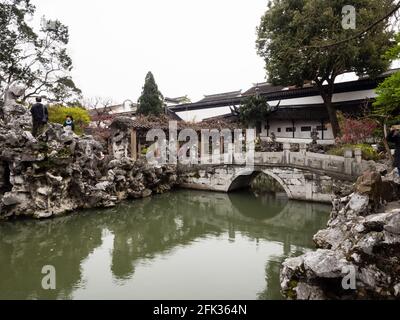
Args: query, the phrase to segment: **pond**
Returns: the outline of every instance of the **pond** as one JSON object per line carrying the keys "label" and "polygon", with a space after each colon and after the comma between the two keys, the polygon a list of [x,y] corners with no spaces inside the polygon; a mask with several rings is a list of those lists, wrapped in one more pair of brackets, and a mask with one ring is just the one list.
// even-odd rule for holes
{"label": "pond", "polygon": [[[248,191],[226,194],[196,191],[178,190],[170,193],[136,201],[124,203],[112,209],[90,210],[50,220],[36,221],[24,221],[0,222],[0,299],[205,299],[234,299],[243,300],[266,299],[282,299],[279,283],[279,273],[282,261],[289,256],[297,256],[314,249],[312,237],[319,229],[324,228],[329,218],[330,205],[292,201],[278,195],[258,194]],[[44,266],[54,266],[56,273],[56,290],[43,290],[42,283]]]}

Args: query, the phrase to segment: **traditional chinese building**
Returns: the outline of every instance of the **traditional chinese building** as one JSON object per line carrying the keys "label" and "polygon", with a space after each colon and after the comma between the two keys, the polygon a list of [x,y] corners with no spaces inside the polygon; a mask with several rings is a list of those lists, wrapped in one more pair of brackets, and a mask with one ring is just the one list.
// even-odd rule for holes
{"label": "traditional chinese building", "polygon": [[[291,87],[274,86],[268,83],[261,83],[255,85],[245,92],[237,91],[207,96],[203,99],[195,103],[183,104],[169,108],[185,121],[202,121],[206,119],[226,119],[237,117],[237,113],[244,98],[257,93],[265,97],[270,105],[280,107],[266,119],[261,119],[261,126],[258,130],[261,138],[267,138],[274,134],[279,142],[310,143],[312,130],[317,130],[320,144],[334,144],[334,139],[327,112],[317,87],[310,83],[305,85],[301,88]],[[366,108],[370,107],[377,96],[375,90],[379,83],[400,69],[393,69],[379,76],[375,79],[366,77],[351,81],[336,83],[334,89],[333,104],[337,110],[347,114],[359,114]]]}

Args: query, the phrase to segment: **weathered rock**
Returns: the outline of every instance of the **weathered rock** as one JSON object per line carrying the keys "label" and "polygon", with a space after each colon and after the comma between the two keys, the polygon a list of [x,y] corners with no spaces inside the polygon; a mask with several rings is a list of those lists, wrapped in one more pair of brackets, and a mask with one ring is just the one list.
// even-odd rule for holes
{"label": "weathered rock", "polygon": [[356,193],[350,198],[350,200],[346,208],[348,210],[352,210],[356,215],[363,214],[368,210],[368,207],[370,199],[368,195],[363,195]]}
{"label": "weathered rock", "polygon": [[[15,100],[16,93],[20,93],[19,86],[13,86],[9,91],[5,112],[8,118],[4,121],[0,117],[0,219],[6,219],[15,216],[26,216],[36,218],[47,218],[82,208],[111,207],[128,198],[141,198],[168,191],[176,184],[176,166],[160,166],[155,169],[142,160],[134,161],[126,157],[103,156],[103,146],[91,136],[78,136],[71,131],[58,124],[50,124],[36,140],[30,132],[31,126],[31,116],[28,109],[18,104]],[[124,139],[128,136],[128,132],[121,132]],[[122,129],[128,127],[121,125]]]}
{"label": "weathered rock", "polygon": [[97,184],[96,184],[95,188],[98,190],[103,191],[105,191],[112,186],[112,183],[111,183],[107,181],[103,181],[105,182],[101,182]]}
{"label": "weathered rock", "polygon": [[318,286],[307,284],[308,283],[299,282],[296,288],[295,287],[296,294],[296,298],[299,300],[325,300],[327,299],[323,292]]}
{"label": "weathered rock", "polygon": [[400,185],[400,174],[397,168],[395,169],[391,172],[392,179],[395,184]]}
{"label": "weathered rock", "polygon": [[389,171],[389,165],[386,163],[374,162],[374,169],[378,174],[379,172],[380,176],[385,176]]}
{"label": "weathered rock", "polygon": [[360,251],[366,254],[371,255],[373,254],[374,247],[375,247],[384,240],[384,236],[382,232],[370,232],[362,237],[353,248],[353,251]]}
{"label": "weathered rock", "polygon": [[115,160],[117,159],[110,161],[108,165],[108,166],[109,169],[113,169],[118,167],[121,166],[121,161],[119,160]]}
{"label": "weathered rock", "polygon": [[372,202],[376,209],[379,205],[381,200],[382,184],[382,177],[378,172],[374,171],[366,171],[363,175],[359,177],[356,183],[356,187],[355,188],[356,192],[362,195],[366,195],[369,197],[371,204]]}
{"label": "weathered rock", "polygon": [[[374,175],[367,173],[363,179],[359,179],[362,183],[355,193],[348,197],[341,199],[337,198],[337,204],[342,204],[342,200],[347,203],[333,211],[327,229],[319,231],[313,238],[319,248],[324,248],[313,252],[309,252],[297,258],[287,259],[283,264],[280,276],[282,291],[288,298],[295,299],[400,299],[400,212],[399,203],[388,204],[386,212],[378,214],[367,215],[371,212],[368,208],[370,202],[375,195],[375,190],[371,181],[376,181],[380,179],[371,179]],[[345,276],[354,277],[355,290],[346,290],[342,284]]]}
{"label": "weathered rock", "polygon": [[390,233],[397,234],[395,235],[400,235],[400,210],[397,210],[393,212],[393,215],[388,218],[387,221],[386,225],[384,226],[384,230]]}
{"label": "weathered rock", "polygon": [[380,289],[378,288],[388,287],[390,282],[391,282],[390,278],[385,273],[380,270],[374,265],[370,265],[364,268],[360,268],[358,275],[358,280],[361,282],[363,286],[367,287],[371,290],[376,291]]}
{"label": "weathered rock", "polygon": [[51,194],[52,190],[52,188],[48,186],[44,186],[46,187],[41,187],[37,189],[38,194],[45,196],[49,196]]}
{"label": "weathered rock", "polygon": [[395,297],[400,297],[400,283],[399,283],[395,285],[394,288],[394,293]]}
{"label": "weathered rock", "polygon": [[145,198],[151,196],[152,192],[152,190],[147,189],[142,192],[142,197]]}
{"label": "weathered rock", "polygon": [[314,241],[317,246],[317,248],[326,249],[334,249],[344,241],[348,235],[348,233],[338,228],[334,228],[332,229],[325,229],[318,232],[313,238]]}
{"label": "weathered rock", "polygon": [[[4,118],[3,126],[7,125],[15,130],[23,130],[28,128],[32,126],[31,116],[28,111],[27,108],[19,104],[17,101],[18,98],[22,97],[26,89],[25,85],[19,81],[15,81],[8,86],[5,92],[4,97],[4,104],[1,110]],[[11,144],[15,142],[16,141],[11,141]]]}
{"label": "weathered rock", "polygon": [[11,206],[19,204],[25,204],[27,200],[27,196],[25,194],[19,193],[14,193],[8,192],[10,193],[6,193],[2,198],[2,201],[5,206]]}
{"label": "weathered rock", "polygon": [[343,268],[347,265],[346,261],[343,256],[339,256],[336,252],[329,250],[320,249],[315,252],[308,253],[303,257],[304,261],[304,267],[308,275],[312,278],[337,278],[341,276]]}
{"label": "weathered rock", "polygon": [[305,257],[302,256],[298,257],[286,259],[282,265],[282,271],[280,274],[280,279],[281,287],[284,292],[288,292],[289,290],[293,289],[291,285],[291,281],[296,281],[297,277],[300,277],[300,274],[297,274],[298,271],[302,272],[304,264],[304,258]]}

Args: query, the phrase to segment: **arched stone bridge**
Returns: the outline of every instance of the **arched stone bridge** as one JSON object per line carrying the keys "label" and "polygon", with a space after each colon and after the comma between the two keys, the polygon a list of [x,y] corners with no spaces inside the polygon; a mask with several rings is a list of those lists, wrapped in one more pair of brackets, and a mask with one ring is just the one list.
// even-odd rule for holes
{"label": "arched stone bridge", "polygon": [[228,192],[249,186],[252,180],[259,174],[263,173],[275,179],[283,188],[291,199],[331,203],[335,184],[351,184],[371,164],[361,159],[361,150],[356,150],[355,152],[347,151],[344,157],[306,152],[305,146],[301,147],[299,152],[290,152],[289,146],[284,146],[284,152],[256,153],[254,163],[251,167],[238,163],[233,159],[230,164],[214,165],[210,164],[183,166],[179,168],[181,183],[181,187],[193,189]]}

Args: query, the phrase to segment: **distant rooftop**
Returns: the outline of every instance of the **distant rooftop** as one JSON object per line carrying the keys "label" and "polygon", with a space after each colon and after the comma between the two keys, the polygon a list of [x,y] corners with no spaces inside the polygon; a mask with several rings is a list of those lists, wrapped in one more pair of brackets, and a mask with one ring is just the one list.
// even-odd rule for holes
{"label": "distant rooftop", "polygon": [[240,91],[235,91],[223,93],[214,94],[210,95],[205,95],[203,99],[198,102],[208,102],[220,100],[225,99],[235,98],[241,96],[242,92],[242,90],[238,90]]}
{"label": "distant rooftop", "polygon": [[169,103],[174,103],[178,104],[183,103],[187,103],[191,102],[190,98],[186,95],[187,96],[176,97],[174,98],[166,97],[164,100]]}
{"label": "distant rooftop", "polygon": [[[118,110],[118,113],[125,113],[134,112],[138,105],[135,103],[130,103],[129,106],[130,106],[130,110],[129,110],[125,107],[128,105],[124,104],[120,104],[103,107],[90,109],[89,112],[91,115],[95,115],[117,112]],[[123,109],[125,110],[120,110]]]}
{"label": "distant rooftop", "polygon": [[275,86],[270,83],[266,82],[263,83],[260,83],[254,84],[252,88],[251,88],[242,94],[245,96],[246,95],[252,95],[256,94],[257,91],[257,89],[260,94],[274,92],[283,90],[286,87],[282,86]]}

